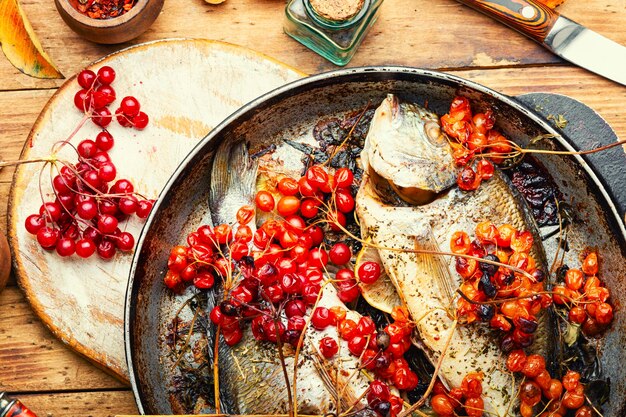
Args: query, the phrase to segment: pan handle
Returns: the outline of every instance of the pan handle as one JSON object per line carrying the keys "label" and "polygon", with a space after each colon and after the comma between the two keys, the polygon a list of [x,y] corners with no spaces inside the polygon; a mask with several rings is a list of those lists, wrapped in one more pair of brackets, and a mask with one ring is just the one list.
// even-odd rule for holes
{"label": "pan handle", "polygon": [[[592,149],[617,142],[619,139],[617,135],[606,121],[590,107],[574,99],[563,95],[548,93],[530,93],[514,97],[519,101],[545,118],[549,115],[562,114],[569,123],[561,130],[565,139],[577,150]],[[616,206],[621,221],[626,222],[624,218],[626,211],[626,184],[624,178],[624,170],[626,166],[626,154],[621,146],[617,146],[604,151],[583,156],[584,160],[596,174],[600,182]]]}

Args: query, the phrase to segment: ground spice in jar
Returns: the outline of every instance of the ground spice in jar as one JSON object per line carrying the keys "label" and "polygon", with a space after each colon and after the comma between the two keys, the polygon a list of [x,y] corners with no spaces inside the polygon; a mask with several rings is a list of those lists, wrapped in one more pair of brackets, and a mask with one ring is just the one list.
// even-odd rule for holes
{"label": "ground spice in jar", "polygon": [[93,19],[107,19],[117,17],[129,11],[135,4],[137,0],[69,0],[73,7],[81,13]]}

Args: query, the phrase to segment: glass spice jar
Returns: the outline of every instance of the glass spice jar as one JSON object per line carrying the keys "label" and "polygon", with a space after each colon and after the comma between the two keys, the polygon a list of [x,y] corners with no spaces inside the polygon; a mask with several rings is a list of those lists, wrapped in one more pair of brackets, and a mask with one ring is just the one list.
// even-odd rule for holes
{"label": "glass spice jar", "polygon": [[285,12],[284,32],[293,38],[335,64],[342,66],[347,64],[352,58],[367,32],[376,20],[379,9],[384,0],[289,0]]}

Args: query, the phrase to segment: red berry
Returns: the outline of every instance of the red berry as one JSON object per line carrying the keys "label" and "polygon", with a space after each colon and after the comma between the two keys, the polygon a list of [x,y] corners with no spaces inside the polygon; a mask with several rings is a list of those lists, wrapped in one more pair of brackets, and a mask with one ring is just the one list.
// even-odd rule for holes
{"label": "red berry", "polygon": [[112,136],[108,131],[104,130],[103,129],[96,137],[96,141],[95,141],[97,146],[100,150],[105,152],[110,150],[113,146],[114,144],[114,140]]}
{"label": "red berry", "polygon": [[367,344],[367,339],[364,337],[356,335],[348,343],[348,350],[355,356],[360,356],[365,348]]}
{"label": "red berry", "polygon": [[120,179],[111,187],[110,192],[113,194],[132,194],[134,191],[134,187],[132,183],[128,180],[126,179]]}
{"label": "red berry", "polygon": [[311,318],[311,323],[313,327],[319,330],[322,330],[332,324],[332,316],[330,312],[327,308],[323,307],[317,307],[314,311]]}
{"label": "red berry", "polygon": [[308,259],[309,265],[313,267],[322,268],[326,266],[328,262],[328,255],[326,251],[320,248],[313,248],[309,253]]}
{"label": "red berry", "polygon": [[123,98],[120,104],[120,108],[121,108],[123,113],[131,118],[139,114],[140,110],[140,103],[134,96],[128,96]]}
{"label": "red berry", "polygon": [[89,139],[85,139],[78,144],[77,149],[79,155],[84,158],[89,158],[93,157],[98,150],[95,142]]}
{"label": "red berry", "polygon": [[139,112],[139,114],[133,117],[132,120],[132,124],[134,128],[141,130],[145,128],[148,124],[149,122],[149,118],[147,114],[143,112]]}
{"label": "red berry", "polygon": [[96,250],[102,259],[111,259],[115,254],[115,245],[108,239],[102,239],[98,245],[96,249]]}
{"label": "red berry", "polygon": [[350,192],[350,191],[343,189],[338,189],[335,194],[335,199],[338,210],[342,213],[348,213],[352,211],[355,206],[355,202],[354,198]]}
{"label": "red berry", "polygon": [[39,230],[45,226],[45,221],[41,215],[32,214],[26,218],[25,223],[25,227],[27,231],[31,234],[36,235]]}
{"label": "red berry", "polygon": [[87,238],[83,238],[78,241],[75,246],[75,251],[78,256],[82,258],[87,258],[91,256],[95,253],[96,249],[96,245],[92,240]]}
{"label": "red berry", "polygon": [[360,266],[358,270],[358,278],[362,283],[367,284],[372,284],[377,281],[380,277],[381,273],[381,269],[379,264],[371,261],[367,261]]}
{"label": "red berry", "polygon": [[403,390],[410,391],[416,388],[419,382],[417,375],[407,367],[400,367],[402,368],[397,368],[394,374],[394,384],[398,389]]}
{"label": "red berry", "polygon": [[111,234],[115,232],[115,230],[118,226],[118,221],[113,215],[107,214],[103,214],[98,217],[98,230],[103,234]]}
{"label": "red berry", "polygon": [[314,225],[307,228],[305,233],[311,237],[312,241],[312,246],[316,246],[320,245],[323,241],[324,237],[324,233],[322,229],[318,226]]}
{"label": "red berry", "polygon": [[74,184],[71,184],[69,180],[62,175],[56,175],[53,179],[53,187],[58,194],[67,194],[71,192],[71,188]]}
{"label": "red berry", "polygon": [[309,184],[313,187],[318,188],[323,186],[328,183],[329,178],[327,172],[322,166],[318,165],[314,165],[309,168],[306,173],[306,179]]}
{"label": "red berry", "polygon": [[118,207],[113,201],[107,200],[100,200],[98,204],[98,210],[101,214],[105,214],[114,216],[119,213],[118,212]]}
{"label": "red berry", "polygon": [[213,287],[215,280],[213,275],[209,272],[199,272],[194,279],[194,285],[196,288],[203,289],[209,289]]}
{"label": "red berry", "polygon": [[347,168],[341,168],[335,172],[335,183],[338,188],[347,188],[351,186],[354,180],[353,172]]}
{"label": "red berry", "polygon": [[58,240],[56,244],[56,251],[60,256],[65,257],[71,256],[75,251],[75,243],[73,239],[67,238],[64,237]]}
{"label": "red berry", "polygon": [[127,252],[127,251],[131,251],[134,247],[135,242],[134,238],[131,233],[127,232],[123,232],[116,236],[115,241],[116,246],[119,250]]}
{"label": "red berry", "polygon": [[310,283],[305,285],[302,290],[302,296],[304,302],[310,305],[314,305],[318,299],[321,291],[321,286],[317,284]]}
{"label": "red berry", "polygon": [[88,185],[88,188],[92,191],[94,191],[99,188],[102,184],[102,182],[99,176],[97,171],[93,170],[89,170],[84,174],[82,180],[83,178],[84,183]]}
{"label": "red berry", "polygon": [[132,125],[132,119],[128,117],[128,116],[124,114],[122,109],[118,108],[115,112],[116,119],[119,124],[123,127],[131,127]]}
{"label": "red berry", "polygon": [[369,405],[374,405],[378,402],[383,401],[388,401],[391,395],[390,390],[387,384],[379,380],[375,380],[370,382],[370,386],[369,390],[367,394],[367,400]]}
{"label": "red berry", "polygon": [[358,333],[362,336],[372,336],[376,329],[376,326],[373,320],[369,317],[361,317],[357,325],[357,329]]}
{"label": "red berry", "polygon": [[211,310],[210,317],[211,321],[216,325],[221,325],[223,321],[224,317],[219,305],[217,305]]}
{"label": "red berry", "polygon": [[240,342],[243,336],[243,331],[239,328],[235,328],[234,330],[228,331],[229,332],[225,331],[222,333],[225,343],[229,346],[233,346]]}
{"label": "red berry", "polygon": [[82,70],[77,76],[77,81],[80,86],[85,89],[90,89],[93,85],[96,79],[96,75],[93,71],[89,70]]}
{"label": "red berry", "polygon": [[96,109],[101,109],[107,106],[112,103],[115,99],[115,91],[110,86],[106,85],[107,86],[102,86],[98,88],[92,92],[93,102],[93,107]]}
{"label": "red berry", "polygon": [[63,213],[63,209],[59,203],[55,202],[49,202],[44,204],[40,207],[39,214],[44,217],[49,219],[54,222],[58,221],[61,217]]}
{"label": "red berry", "polygon": [[287,294],[296,294],[300,292],[303,284],[303,280],[301,276],[295,273],[284,274],[280,281],[283,291]]}
{"label": "red berry", "polygon": [[44,226],[38,230],[37,235],[37,240],[40,245],[45,249],[51,249],[55,247],[58,240],[60,236],[60,233],[58,229],[52,228],[48,226]]}
{"label": "red berry", "polygon": [[116,176],[116,168],[114,164],[110,162],[105,162],[107,163],[102,163],[98,169],[98,176],[100,180],[106,183],[114,180]]}
{"label": "red berry", "polygon": [[74,104],[80,111],[85,112],[89,111],[93,106],[93,99],[91,93],[84,89],[77,92],[74,97]]}
{"label": "red berry", "polygon": [[347,264],[350,260],[352,256],[352,252],[348,245],[344,243],[336,243],[331,249],[329,253],[329,257],[331,262],[336,265],[342,265]]}
{"label": "red berry", "polygon": [[358,286],[354,280],[346,286],[340,286],[339,290],[337,294],[339,299],[344,303],[350,303],[354,301],[359,297],[360,293]]}
{"label": "red berry", "polygon": [[115,79],[116,74],[114,70],[114,69],[109,66],[103,66],[98,70],[97,74],[98,80],[101,84],[106,85],[108,85],[112,83]]}
{"label": "red berry", "polygon": [[106,108],[103,108],[96,110],[93,112],[92,121],[97,125],[101,127],[105,127],[109,125],[112,119],[112,117],[110,111]]}
{"label": "red berry", "polygon": [[311,198],[307,198],[302,201],[300,208],[300,212],[302,216],[309,219],[314,217],[318,214],[321,203]]}
{"label": "red berry", "polygon": [[140,200],[139,203],[136,213],[139,218],[146,219],[149,215],[152,209],[154,202],[154,200]]}
{"label": "red berry", "polygon": [[285,309],[285,313],[288,318],[297,317],[303,317],[306,312],[306,307],[305,303],[301,300],[291,300],[286,304]]}
{"label": "red berry", "polygon": [[126,215],[130,215],[136,212],[139,206],[137,199],[131,195],[129,196],[120,198],[118,204],[119,210]]}
{"label": "red berry", "polygon": [[325,358],[330,358],[334,356],[338,352],[339,348],[337,342],[333,338],[325,337],[320,340],[319,347],[320,351]]}

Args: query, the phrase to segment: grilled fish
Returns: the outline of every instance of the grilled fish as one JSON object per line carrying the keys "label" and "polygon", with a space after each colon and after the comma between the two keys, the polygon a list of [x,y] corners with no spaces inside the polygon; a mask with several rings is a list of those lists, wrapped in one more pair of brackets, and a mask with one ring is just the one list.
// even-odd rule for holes
{"label": "grilled fish", "polygon": [[[450,252],[449,240],[455,231],[462,230],[472,235],[478,222],[489,220],[496,224],[508,223],[519,229],[529,230],[537,236],[537,228],[522,200],[506,178],[498,172],[474,192],[463,192],[454,186],[457,170],[452,164],[451,148],[444,134],[435,125],[436,115],[418,106],[400,103],[396,96],[389,95],[376,111],[360,158],[365,172],[357,197],[357,214],[361,223],[362,237],[377,246],[383,266],[417,324],[416,328],[429,359],[435,364],[444,355],[439,376],[452,387],[459,387],[466,373],[480,371],[484,373],[483,392],[486,412],[503,417],[512,414],[518,387],[506,368],[495,333],[483,326],[455,326],[453,317],[454,305],[453,291],[462,283],[449,272],[456,259],[407,252],[402,249],[433,249]],[[541,246],[536,244],[532,254],[540,267],[546,264]],[[548,332],[547,320],[541,319],[539,332]],[[547,349],[538,340],[547,338],[538,335],[535,349]]]}
{"label": "grilled fish", "polygon": [[[276,344],[256,341],[248,325],[240,343],[231,349],[220,342],[218,362],[219,366],[220,398],[223,412],[231,414],[286,414],[289,410],[287,390],[293,386],[295,372],[297,380],[297,400],[299,413],[320,415],[347,409],[354,405],[357,410],[367,405],[362,395],[369,386],[369,380],[360,372],[358,358],[349,355],[346,342],[340,339],[334,325],[320,332],[309,327],[296,365],[295,348],[283,343],[283,352],[289,383],[288,387]],[[210,201],[211,216],[214,224],[232,223],[239,206],[253,204],[257,172],[257,164],[249,157],[247,147],[243,142],[231,143],[225,142],[218,148],[214,157],[211,178]],[[337,296],[335,289],[332,285],[325,285],[317,305],[329,308],[339,305],[347,310],[347,317],[359,322],[360,314],[347,309]],[[319,341],[326,336],[332,337],[339,342],[340,351],[333,361],[324,358],[319,351]],[[208,307],[209,311],[224,297],[218,291],[213,291]],[[209,346],[214,346],[216,334],[212,325],[208,337]],[[254,221],[249,225],[254,228]]]}

